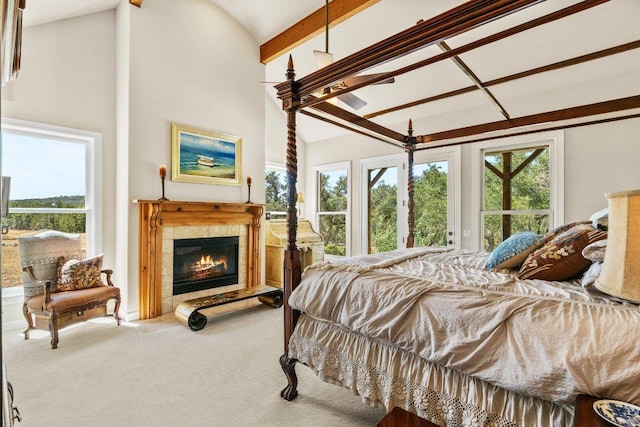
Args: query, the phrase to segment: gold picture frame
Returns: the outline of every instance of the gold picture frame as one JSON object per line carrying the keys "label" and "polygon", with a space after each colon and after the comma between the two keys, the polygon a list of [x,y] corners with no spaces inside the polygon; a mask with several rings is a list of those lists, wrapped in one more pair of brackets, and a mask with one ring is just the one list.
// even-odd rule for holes
{"label": "gold picture frame", "polygon": [[237,136],[215,131],[206,130],[180,124],[172,123],[172,181],[221,185],[241,185],[242,145],[242,138]]}

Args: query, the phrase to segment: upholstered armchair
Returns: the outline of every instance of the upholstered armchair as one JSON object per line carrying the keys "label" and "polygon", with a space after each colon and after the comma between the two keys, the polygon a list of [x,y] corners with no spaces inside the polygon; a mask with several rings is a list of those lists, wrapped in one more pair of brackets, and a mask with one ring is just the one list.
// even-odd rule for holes
{"label": "upholstered armchair", "polygon": [[[59,329],[71,324],[106,315],[106,308],[108,301],[115,300],[114,316],[119,326],[120,289],[111,282],[112,270],[102,270],[102,254],[85,260],[79,234],[71,234],[50,230],[45,230],[37,234],[19,237],[18,242],[24,290],[23,313],[28,325],[24,332],[25,340],[29,339],[29,334],[32,329],[48,330],[51,335],[51,347],[57,349]],[[101,278],[105,276],[106,284]]]}

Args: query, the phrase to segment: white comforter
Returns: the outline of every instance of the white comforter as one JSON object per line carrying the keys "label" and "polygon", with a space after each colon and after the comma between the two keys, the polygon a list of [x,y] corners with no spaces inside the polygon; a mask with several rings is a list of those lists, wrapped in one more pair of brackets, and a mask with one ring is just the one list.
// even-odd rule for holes
{"label": "white comforter", "polygon": [[584,290],[578,282],[552,282],[537,280],[520,280],[510,271],[489,271],[482,268],[488,254],[467,253],[431,248],[416,248],[313,265],[304,274],[302,282],[291,295],[290,305],[312,317],[339,325],[369,337],[391,343],[426,359],[519,393],[553,401],[573,403],[577,395],[581,393],[623,400],[640,405],[640,307],[611,299],[595,290]]}

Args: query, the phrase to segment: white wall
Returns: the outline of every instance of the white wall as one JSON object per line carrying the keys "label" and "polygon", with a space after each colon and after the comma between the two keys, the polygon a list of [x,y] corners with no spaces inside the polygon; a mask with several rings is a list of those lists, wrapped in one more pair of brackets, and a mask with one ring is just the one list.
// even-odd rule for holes
{"label": "white wall", "polygon": [[[130,7],[129,82],[129,197],[117,202],[130,204],[128,247],[128,266],[137,266],[137,237],[138,219],[137,206],[131,204],[132,199],[156,199],[161,196],[158,164],[171,165],[171,122],[240,136],[243,140],[243,176],[253,175],[252,202],[264,203],[264,89],[260,83],[264,77],[264,67],[259,62],[259,46],[239,24],[207,0],[146,0],[140,9]],[[215,186],[166,181],[166,197],[172,200],[238,202],[246,201],[247,186]],[[136,292],[128,298],[127,309],[130,313],[137,311],[137,268],[130,268],[128,274],[129,289]]]}
{"label": "white wall", "polygon": [[[264,67],[259,61],[259,46],[239,24],[207,0],[145,0],[142,8],[136,8],[123,1],[117,9],[24,29],[22,72],[14,83],[12,101],[2,101],[2,116],[98,132],[103,135],[103,248],[106,267],[116,266],[113,279],[123,290],[123,309],[130,319],[137,317],[138,291],[138,207],[133,199],[156,199],[160,197],[159,164],[171,165],[171,144],[170,127],[172,122],[238,135],[243,138],[243,176],[253,175],[252,200],[258,203],[264,202],[264,89],[259,82],[263,80]],[[166,196],[172,200],[242,202],[246,200],[247,186],[218,186],[170,182],[166,182]]]}

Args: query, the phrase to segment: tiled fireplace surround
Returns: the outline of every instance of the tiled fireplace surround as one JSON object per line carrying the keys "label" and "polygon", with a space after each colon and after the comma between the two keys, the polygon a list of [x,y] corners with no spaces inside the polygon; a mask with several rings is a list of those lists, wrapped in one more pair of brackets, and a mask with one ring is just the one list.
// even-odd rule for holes
{"label": "tiled fireplace surround", "polygon": [[[195,226],[166,226],[162,228],[162,288],[161,292],[162,304],[162,314],[175,311],[178,304],[184,301],[192,299],[244,288],[246,287],[247,279],[247,241],[248,227],[244,225],[197,225]],[[173,274],[174,240],[215,237],[232,237],[239,236],[238,251],[238,283],[179,295],[173,295]]]}
{"label": "tiled fireplace surround", "polygon": [[[139,207],[139,319],[149,319],[175,310],[178,304],[182,301],[239,289],[259,287],[261,275],[260,242],[260,229],[263,206],[256,204],[157,201],[137,200]],[[238,271],[238,283],[201,291],[173,296],[173,260],[174,240],[178,239],[239,236]]]}

